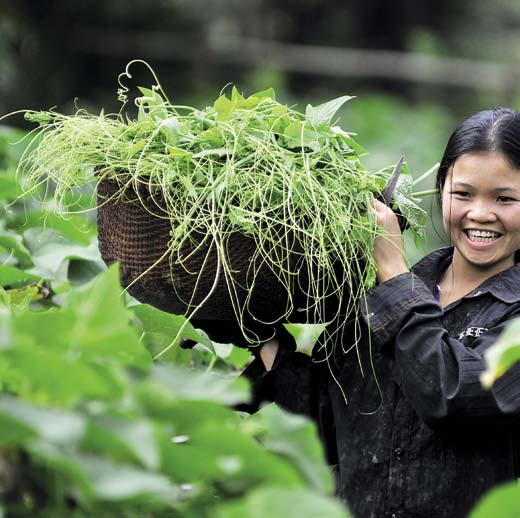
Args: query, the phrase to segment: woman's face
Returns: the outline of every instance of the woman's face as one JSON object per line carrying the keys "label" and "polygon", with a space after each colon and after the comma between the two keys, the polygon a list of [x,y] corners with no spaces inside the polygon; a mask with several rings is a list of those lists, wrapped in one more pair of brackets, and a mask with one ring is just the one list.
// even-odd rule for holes
{"label": "woman's face", "polygon": [[442,194],[442,209],[444,226],[455,248],[454,259],[464,266],[492,275],[513,265],[515,252],[520,248],[520,170],[513,168],[499,153],[493,152],[464,154],[457,159],[448,173]]}

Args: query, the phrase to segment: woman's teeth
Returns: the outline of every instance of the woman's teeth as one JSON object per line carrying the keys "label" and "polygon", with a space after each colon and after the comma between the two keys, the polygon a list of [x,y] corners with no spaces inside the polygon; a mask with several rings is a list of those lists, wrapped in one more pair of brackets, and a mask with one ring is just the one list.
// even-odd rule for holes
{"label": "woman's teeth", "polygon": [[501,234],[494,232],[490,231],[472,230],[467,230],[467,233],[470,239],[470,240],[478,242],[490,242],[498,238]]}

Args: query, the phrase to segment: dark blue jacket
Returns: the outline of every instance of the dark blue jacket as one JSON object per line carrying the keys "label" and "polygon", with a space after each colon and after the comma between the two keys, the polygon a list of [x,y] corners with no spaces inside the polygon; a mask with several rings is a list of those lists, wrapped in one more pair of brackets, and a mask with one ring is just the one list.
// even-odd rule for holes
{"label": "dark blue jacket", "polygon": [[[315,347],[313,362],[294,352],[290,340],[285,340],[271,372],[266,374],[258,362],[254,362],[245,374],[253,380],[257,401],[267,398],[278,402],[290,410],[307,413],[316,419],[331,464],[335,465],[338,496],[345,501],[355,518],[465,518],[481,495],[495,485],[520,475],[520,362],[486,391],[478,378],[486,366],[482,354],[499,336],[508,320],[520,316],[520,263],[490,278],[468,295],[444,308],[435,299],[433,292],[452,250],[444,249],[432,253],[417,264],[411,273],[402,274],[376,287],[360,305],[362,333],[357,346],[344,355],[336,343],[336,354],[324,362],[324,348]],[[352,327],[343,337],[343,349],[355,341]]]}

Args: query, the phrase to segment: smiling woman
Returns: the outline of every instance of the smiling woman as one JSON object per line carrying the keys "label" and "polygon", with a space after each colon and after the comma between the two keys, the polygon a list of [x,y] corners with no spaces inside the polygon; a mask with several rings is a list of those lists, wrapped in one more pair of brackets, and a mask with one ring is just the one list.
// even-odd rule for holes
{"label": "smiling woman", "polygon": [[466,517],[481,495],[494,486],[520,476],[520,362],[514,366],[490,388],[481,386],[480,377],[486,369],[485,353],[513,319],[520,316],[520,265],[517,253],[520,248],[520,112],[502,108],[481,112],[460,124],[449,140],[438,172],[437,183],[445,226],[453,246],[432,252],[409,271],[405,262],[400,229],[394,212],[383,204],[374,201],[373,210],[384,235],[375,239],[374,248],[378,284],[362,299],[357,310],[365,322],[360,334],[347,325],[342,343],[356,343],[357,349],[325,357],[319,343],[313,351],[314,358],[305,368],[282,337],[270,372],[255,378],[255,364],[248,368],[248,374],[265,393],[268,378],[272,380],[270,398],[295,409],[308,383],[308,411],[317,419],[331,463],[336,466],[338,495],[347,502],[355,518],[378,518],[382,516],[454,518]]}
{"label": "smiling woman", "polygon": [[[455,247],[452,262],[441,279],[441,303],[446,304],[468,293],[483,281],[493,275],[514,265],[515,261],[515,253],[520,247],[520,170],[516,169],[503,155],[497,152],[463,154],[456,162],[448,174],[442,196],[444,225]],[[458,285],[454,286],[454,278],[458,278]]]}
{"label": "smiling woman", "polygon": [[[445,305],[467,294],[488,278],[514,265],[516,251],[520,249],[520,148],[510,134],[514,129],[514,113],[504,109],[479,114],[482,120],[485,113],[494,113],[495,119],[491,125],[487,140],[481,141],[481,147],[462,154],[452,162],[451,166],[442,170],[446,171],[440,193],[443,209],[443,223],[454,247],[453,259],[440,280],[440,301]],[[443,177],[440,171],[439,178]]]}

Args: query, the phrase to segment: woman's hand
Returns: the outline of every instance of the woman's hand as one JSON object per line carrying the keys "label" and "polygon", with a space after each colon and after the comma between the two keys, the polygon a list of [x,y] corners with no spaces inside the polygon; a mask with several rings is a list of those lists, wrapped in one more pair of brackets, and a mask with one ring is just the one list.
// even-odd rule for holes
{"label": "woman's hand", "polygon": [[274,338],[260,346],[259,355],[265,367],[266,371],[270,371],[274,362],[279,346],[278,338]]}
{"label": "woman's hand", "polygon": [[398,275],[409,271],[405,259],[403,239],[398,219],[394,212],[387,205],[375,199],[372,208],[376,217],[377,223],[384,231],[383,235],[375,238],[373,256],[375,261],[377,270],[376,274],[378,282],[382,283]]}

